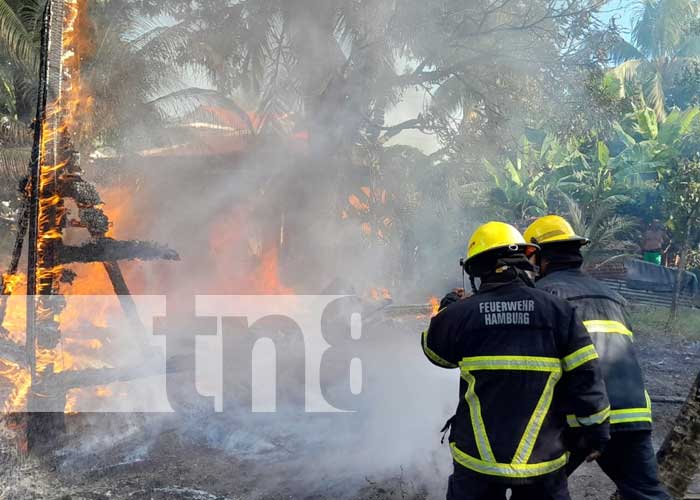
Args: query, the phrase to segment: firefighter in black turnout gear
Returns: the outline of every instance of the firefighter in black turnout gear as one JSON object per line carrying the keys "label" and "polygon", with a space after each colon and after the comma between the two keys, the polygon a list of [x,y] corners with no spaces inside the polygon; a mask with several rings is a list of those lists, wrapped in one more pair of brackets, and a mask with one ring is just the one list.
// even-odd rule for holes
{"label": "firefighter in black turnout gear", "polygon": [[[581,247],[589,243],[587,239],[577,236],[568,222],[559,216],[549,215],[536,220],[525,232],[525,240],[539,245],[540,278],[537,282],[537,288],[567,300],[575,308],[592,338],[597,350],[611,405],[610,420],[611,440],[598,462],[603,471],[615,482],[624,500],[670,499],[658,478],[656,460],[651,438],[652,420],[651,406],[633,344],[633,335],[624,314],[625,299],[580,269],[583,263]],[[570,475],[581,463],[586,452],[577,447],[582,420],[571,414],[568,418],[571,429],[568,433],[572,454],[566,470]]]}
{"label": "firefighter in black turnout gear", "polygon": [[514,227],[500,222],[491,222],[480,227],[471,238],[464,265],[474,285],[474,278],[480,278],[480,286],[475,296],[450,303],[454,295],[445,298],[439,311],[422,337],[423,351],[432,363],[443,368],[459,368],[461,375],[458,409],[443,431],[451,426],[449,439],[454,465],[448,484],[447,500],[483,500],[505,499],[509,488],[522,499],[541,500],[569,499],[565,468],[568,456],[562,439],[567,414],[579,415],[587,427],[586,448],[593,457],[602,449],[609,438],[607,422],[609,407],[595,349],[583,325],[567,302],[536,289],[528,274],[535,269],[529,259],[538,249],[536,245],[528,244]]}

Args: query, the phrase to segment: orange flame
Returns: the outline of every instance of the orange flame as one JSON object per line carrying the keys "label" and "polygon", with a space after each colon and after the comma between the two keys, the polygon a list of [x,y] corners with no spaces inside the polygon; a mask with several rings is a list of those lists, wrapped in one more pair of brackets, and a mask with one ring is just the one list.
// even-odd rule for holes
{"label": "orange flame", "polygon": [[431,312],[430,316],[433,317],[438,314],[438,313],[440,309],[440,302],[438,298],[433,296],[429,300],[429,304],[431,308]]}
{"label": "orange flame", "polygon": [[[61,149],[60,139],[69,133],[74,136],[78,117],[90,102],[84,98],[78,68],[81,56],[85,51],[85,43],[82,39],[80,30],[76,28],[86,0],[64,0],[65,11],[62,43],[63,89],[58,99],[47,106],[46,117],[42,125],[42,140],[40,146],[38,186],[38,226],[36,288],[26,292],[38,295],[56,294],[64,267],[55,265],[51,255],[53,247],[63,240],[63,223],[67,212],[56,187],[68,164],[67,159],[55,157]],[[0,359],[0,375],[13,383],[13,391],[4,404],[5,411],[17,410],[24,406],[32,383],[30,373],[19,365]],[[38,374],[50,369],[59,372],[82,366],[94,366],[97,362],[89,358],[78,359],[70,353],[62,350],[39,348],[36,352],[36,369]],[[19,320],[23,319],[23,308],[9,299],[3,323],[13,340],[24,343],[26,336]],[[58,312],[39,299],[36,312],[38,322],[51,322],[59,320]],[[3,293],[12,293],[24,278],[3,276]]]}
{"label": "orange flame", "polygon": [[18,286],[24,282],[26,287],[26,281],[24,275],[20,274],[2,274],[3,292],[4,295],[12,295],[14,291],[18,288]]}
{"label": "orange flame", "polygon": [[5,402],[3,409],[5,413],[21,410],[26,404],[27,397],[31,384],[31,376],[29,372],[18,365],[5,360],[0,360],[0,375],[12,383],[13,389],[11,393]]}
{"label": "orange flame", "polygon": [[392,298],[390,291],[386,288],[370,288],[369,295],[372,300],[384,300]]}
{"label": "orange flame", "polygon": [[263,252],[259,269],[259,275],[257,279],[260,287],[260,291],[271,293],[290,294],[294,291],[283,286],[280,280],[279,265],[278,250],[275,246]]}

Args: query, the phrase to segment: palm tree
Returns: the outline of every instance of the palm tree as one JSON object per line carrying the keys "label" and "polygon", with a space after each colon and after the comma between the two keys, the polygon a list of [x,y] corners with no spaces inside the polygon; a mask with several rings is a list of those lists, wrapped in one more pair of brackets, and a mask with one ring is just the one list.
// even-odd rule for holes
{"label": "palm tree", "polygon": [[[663,121],[666,116],[669,89],[673,86],[675,80],[681,76],[683,71],[700,64],[700,34],[697,29],[698,18],[700,7],[697,0],[641,0],[630,43],[619,36],[611,51],[612,61],[619,65],[612,71],[626,84],[641,87],[641,95],[655,112],[659,121]],[[625,84],[621,89],[625,92]]]}
{"label": "palm tree", "polygon": [[[233,108],[236,113],[242,112],[234,103],[211,91],[190,88],[180,80],[185,71],[178,59],[191,41],[194,31],[190,21],[167,22],[157,17],[145,17],[134,4],[110,0],[89,3],[88,23],[81,28],[89,31],[90,42],[87,53],[81,55],[80,79],[87,105],[81,112],[79,129],[73,131],[73,139],[78,149],[89,154],[96,148],[108,146],[118,150],[127,147],[147,147],[168,141],[169,129],[165,125],[205,104],[216,102],[216,106]],[[0,0],[0,143],[3,152],[0,156],[0,175],[13,181],[2,185],[16,185],[16,180],[23,170],[17,166],[28,160],[31,143],[29,124],[33,118],[38,74],[35,61],[45,0],[29,0],[4,3]]]}
{"label": "palm tree", "polygon": [[594,258],[618,258],[632,253],[636,246],[631,237],[638,229],[638,223],[632,218],[615,212],[623,200],[614,195],[603,198],[598,204],[592,206],[585,214],[581,205],[568,195],[562,195],[565,203],[567,217],[576,233],[589,239],[591,243],[583,249],[588,258]]}

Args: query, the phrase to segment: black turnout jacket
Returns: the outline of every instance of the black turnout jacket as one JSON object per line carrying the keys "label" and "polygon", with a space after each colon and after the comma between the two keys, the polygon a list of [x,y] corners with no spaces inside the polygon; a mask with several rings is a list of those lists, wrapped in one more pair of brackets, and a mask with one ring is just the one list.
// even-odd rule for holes
{"label": "black turnout jacket", "polygon": [[422,337],[423,351],[432,363],[442,368],[459,368],[461,376],[458,408],[452,424],[449,440],[453,458],[456,463],[476,473],[510,484],[532,483],[563,468],[568,458],[562,438],[568,414],[576,415],[589,431],[589,436],[595,436],[600,447],[609,439],[608,424],[609,405],[595,349],[587,332],[568,303],[548,293],[533,288],[518,278],[503,283],[485,284],[475,296],[450,304],[433,317]]}
{"label": "black turnout jacket", "polygon": [[[646,392],[641,368],[637,359],[633,342],[633,334],[624,313],[625,299],[599,281],[574,266],[553,271],[549,273],[537,282],[538,288],[566,300],[576,308],[594,343],[597,350],[611,405],[611,413],[610,417],[611,431],[632,430],[650,430],[652,425],[652,417],[650,399]],[[572,427],[579,427],[577,420],[569,416],[569,422]]]}

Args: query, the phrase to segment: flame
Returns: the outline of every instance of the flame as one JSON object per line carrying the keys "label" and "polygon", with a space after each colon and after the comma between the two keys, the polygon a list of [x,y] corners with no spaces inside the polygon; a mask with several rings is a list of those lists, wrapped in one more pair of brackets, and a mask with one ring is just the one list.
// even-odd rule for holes
{"label": "flame", "polygon": [[359,212],[369,212],[370,209],[369,204],[363,202],[355,195],[353,194],[348,197],[349,204]]}
{"label": "flame", "polygon": [[23,282],[26,287],[26,276],[22,274],[2,274],[3,292],[2,290],[3,295],[12,295],[16,288],[18,288]]}
{"label": "flame", "polygon": [[76,414],[76,408],[78,401],[78,397],[81,392],[80,390],[72,389],[67,393],[66,398],[66,403],[64,409],[64,414]]}
{"label": "flame", "polygon": [[146,234],[149,222],[138,209],[134,201],[134,190],[124,186],[112,186],[101,191],[100,195],[104,202],[102,208],[111,222],[111,224],[106,236],[118,239],[128,239],[140,236]]}
{"label": "flame", "polygon": [[[64,90],[57,100],[47,107],[47,116],[42,125],[42,141],[40,145],[40,159],[38,217],[39,229],[37,251],[37,287],[29,293],[40,295],[56,293],[63,267],[52,262],[52,248],[63,240],[62,222],[66,214],[62,199],[58,193],[56,184],[68,164],[66,159],[55,159],[61,137],[66,134],[77,120],[81,92],[78,68],[79,60],[75,52],[78,41],[78,33],[75,28],[83,0],[66,0],[64,4],[66,10],[62,43],[62,61],[64,68]],[[44,309],[38,316],[38,321],[46,321],[50,312]],[[54,126],[56,119],[60,120],[58,127]]]}
{"label": "flame", "polygon": [[431,310],[430,318],[431,316],[431,318],[437,315],[440,309],[440,302],[438,298],[434,296],[429,299],[429,303]]}
{"label": "flame", "polygon": [[108,398],[112,396],[113,392],[111,388],[106,386],[95,387],[95,396],[99,398]]}
{"label": "flame", "polygon": [[[349,205],[354,211],[354,215],[361,220],[360,227],[362,233],[366,238],[375,237],[379,240],[387,240],[387,230],[391,228],[393,224],[393,219],[388,216],[381,216],[381,211],[385,210],[388,198],[388,194],[386,190],[380,188],[372,189],[368,186],[361,186],[359,194],[352,194],[348,196],[348,201]],[[341,219],[346,221],[350,216],[350,212],[348,208],[341,211]]]}
{"label": "flame", "polygon": [[31,375],[28,371],[16,364],[5,360],[0,360],[0,376],[11,382],[13,386],[12,392],[5,401],[3,410],[6,413],[17,411],[25,406],[31,383]]}
{"label": "flame", "polygon": [[26,275],[22,274],[10,275],[3,275],[3,293],[0,297],[0,312],[4,306],[4,314],[1,319],[1,326],[7,334],[9,339],[19,344],[25,344],[26,316],[26,299],[22,296],[26,290]]}
{"label": "flame", "polygon": [[279,271],[279,265],[278,250],[275,246],[263,252],[259,268],[257,279],[259,283],[260,291],[269,293],[292,294],[293,290],[283,286],[280,280]]}
{"label": "flame", "polygon": [[[59,194],[58,185],[68,166],[66,156],[70,153],[63,150],[65,144],[61,139],[68,135],[75,139],[80,131],[80,123],[88,122],[79,118],[91,107],[91,100],[85,98],[78,68],[81,57],[87,53],[89,44],[81,34],[84,30],[77,27],[86,23],[86,0],[64,0],[65,9],[62,44],[62,91],[58,99],[47,106],[45,119],[42,124],[42,139],[39,146],[38,205],[38,235],[36,253],[36,286],[27,293],[42,296],[58,294],[64,267],[55,263],[54,250],[63,240],[64,221],[67,214],[63,199]],[[71,369],[100,365],[94,359],[87,357],[76,358],[73,354],[62,349],[36,348],[36,371],[40,374],[50,370],[56,373]],[[24,406],[32,383],[29,370],[6,360],[0,360],[0,375],[13,383],[13,390],[4,405],[5,411],[16,411]],[[9,297],[5,303],[6,309],[2,324],[9,332],[10,338],[20,343],[27,342],[20,320],[25,318],[23,308]],[[36,308],[37,321],[41,324],[60,322],[63,311],[59,310],[43,299],[39,299]],[[19,276],[10,277],[6,275],[3,280],[3,292],[8,295],[14,292],[24,278]]]}
{"label": "flame", "polygon": [[372,300],[384,300],[392,298],[390,291],[386,288],[370,288],[369,295]]}
{"label": "flame", "polygon": [[[69,237],[72,230],[64,232],[68,213],[57,187],[61,177],[69,173],[70,161],[56,154],[64,145],[63,139],[69,137],[79,149],[81,139],[90,137],[90,115],[94,108],[94,101],[79,71],[80,61],[93,50],[87,22],[87,0],[65,0],[64,36],[62,41],[63,87],[59,99],[48,106],[40,147],[39,206],[39,234],[37,250],[37,287],[29,293],[44,295],[68,292],[66,306],[59,311],[39,302],[37,321],[57,322],[62,333],[73,330],[82,332],[79,336],[66,338],[56,348],[36,348],[36,373],[55,373],[108,366],[98,358],[110,339],[89,337],[90,327],[106,328],[114,308],[119,308],[118,301],[104,301],[105,305],[84,308],[79,300],[72,300],[77,295],[113,294],[113,287],[101,263],[70,265],[76,276],[71,285],[60,284],[65,269],[52,258],[53,249]],[[250,290],[291,294],[280,278],[280,250],[285,243],[282,237],[277,241],[267,241],[255,234],[255,230],[245,209],[236,209],[233,216],[224,216],[218,224],[209,243],[210,254],[215,257],[215,270],[223,283]],[[106,236],[123,239],[141,236],[151,229],[149,220],[143,217],[143,207],[134,202],[134,190],[123,186],[100,192],[106,204],[102,208],[113,223]],[[0,376],[12,381],[13,390],[5,402],[5,411],[15,411],[25,406],[31,387],[31,376],[25,367],[0,359]],[[25,342],[23,322],[26,321],[22,304],[10,304],[10,296],[3,324],[17,342]],[[109,386],[69,391],[64,411],[74,412],[83,397],[107,398],[114,396]],[[14,292],[20,287],[21,278],[5,279],[4,288]],[[246,243],[253,240],[260,242],[255,249]],[[140,235],[133,235],[140,229],[145,231]],[[132,285],[131,276],[126,280]]]}

